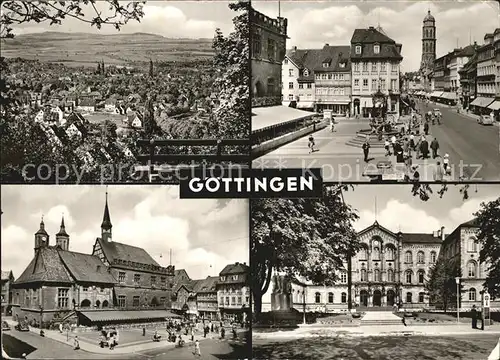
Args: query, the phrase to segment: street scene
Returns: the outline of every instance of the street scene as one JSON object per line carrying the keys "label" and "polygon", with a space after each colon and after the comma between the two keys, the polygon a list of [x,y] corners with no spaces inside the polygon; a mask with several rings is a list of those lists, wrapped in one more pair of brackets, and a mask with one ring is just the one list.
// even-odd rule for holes
{"label": "street scene", "polygon": [[[500,274],[495,268],[498,261],[495,239],[499,236],[498,217],[500,210],[499,185],[413,185],[395,184],[391,185],[345,185],[325,186],[324,199],[266,199],[252,200],[252,234],[251,247],[253,311],[252,344],[254,358],[347,359],[361,359],[372,358],[389,359],[402,356],[406,359],[486,359],[495,360],[500,358],[500,307],[496,287]],[[304,217],[312,220],[304,225]]]}
{"label": "street scene", "polygon": [[250,125],[248,119],[250,107],[248,84],[248,10],[245,2],[229,1],[188,3],[181,1],[158,2],[136,1],[117,2],[110,0],[73,4],[57,1],[21,1],[1,3],[2,12],[0,38],[2,51],[1,64],[1,90],[5,100],[1,115],[3,153],[0,173],[3,183],[99,183],[109,181],[179,183],[173,170],[207,164],[248,164]]}
{"label": "street scene", "polygon": [[[500,132],[498,111],[500,104],[496,99],[498,86],[495,44],[500,38],[496,15],[498,6],[491,3],[398,3],[394,8],[375,2],[360,4],[339,4],[294,2],[279,5],[267,2],[252,4],[251,28],[253,32],[251,48],[252,72],[252,154],[254,168],[322,168],[324,181],[393,181],[400,182],[423,181],[495,181],[500,179]],[[468,24],[470,13],[481,13],[484,20],[479,24],[456,28],[458,24]],[[321,19],[326,16],[338,18],[337,31],[331,31]],[[268,40],[276,46],[281,57],[261,46]],[[274,79],[266,87],[265,77]]]}
{"label": "street scene", "polygon": [[[247,200],[220,201],[212,200],[187,201],[178,199],[178,187],[82,186],[44,186],[43,194],[39,185],[17,187],[2,186],[2,358],[51,359],[147,358],[170,359],[186,359],[196,357],[207,359],[249,358],[250,296],[248,282],[248,222],[240,219],[247,219]],[[29,210],[23,205],[24,195],[32,198]],[[35,251],[15,251],[21,248]]]}

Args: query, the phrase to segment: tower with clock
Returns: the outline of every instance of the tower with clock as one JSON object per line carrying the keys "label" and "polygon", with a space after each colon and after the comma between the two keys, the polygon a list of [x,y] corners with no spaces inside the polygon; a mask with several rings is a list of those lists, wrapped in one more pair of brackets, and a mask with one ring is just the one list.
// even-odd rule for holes
{"label": "tower with clock", "polygon": [[37,250],[42,247],[47,247],[49,244],[49,236],[45,229],[45,225],[43,220],[43,216],[42,216],[39,229],[35,234],[35,244],[34,248],[35,252],[35,254]]}

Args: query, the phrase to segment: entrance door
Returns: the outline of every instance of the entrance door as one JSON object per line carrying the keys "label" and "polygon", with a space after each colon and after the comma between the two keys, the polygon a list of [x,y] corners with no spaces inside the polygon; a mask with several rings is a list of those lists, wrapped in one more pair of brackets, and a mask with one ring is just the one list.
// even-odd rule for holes
{"label": "entrance door", "polygon": [[395,292],[392,290],[388,290],[387,293],[387,305],[390,306],[394,306],[395,302]]}
{"label": "entrance door", "polygon": [[355,99],[354,102],[354,111],[355,115],[359,115],[360,113],[360,101],[359,99]]}
{"label": "entrance door", "polygon": [[381,291],[379,290],[375,290],[373,293],[373,306],[381,306],[381,296],[382,298]]}
{"label": "entrance door", "polygon": [[369,295],[367,291],[366,290],[362,290],[360,293],[360,305],[365,307],[368,306],[368,299]]}

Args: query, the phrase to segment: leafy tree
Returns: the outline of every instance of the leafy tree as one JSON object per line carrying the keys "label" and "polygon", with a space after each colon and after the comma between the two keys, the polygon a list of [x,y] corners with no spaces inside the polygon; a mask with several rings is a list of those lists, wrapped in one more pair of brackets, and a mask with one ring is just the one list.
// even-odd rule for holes
{"label": "leafy tree", "polygon": [[251,277],[256,315],[260,314],[262,305],[262,296],[268,291],[273,270],[293,276],[301,276],[320,284],[332,284],[337,280],[335,270],[342,268],[349,255],[356,252],[359,244],[352,223],[358,217],[350,206],[343,202],[342,191],[348,189],[344,186],[330,188],[325,188],[325,193],[323,199],[261,199],[252,201],[251,206],[252,221],[251,266]]}
{"label": "leafy tree", "polygon": [[480,262],[487,265],[486,269],[488,273],[486,280],[484,284],[491,296],[496,298],[500,297],[500,197],[495,200],[487,203],[481,203],[481,208],[478,212],[474,214],[476,218],[476,225],[480,228],[476,235],[478,243],[481,245],[480,258]]}
{"label": "leafy tree", "polygon": [[[425,288],[429,295],[431,304],[443,305],[442,306],[445,313],[450,306],[456,305],[457,297],[457,287],[455,277],[461,277],[461,270],[459,262],[454,259],[446,259],[440,255],[435,264],[431,269],[429,275],[428,280],[425,284]],[[460,292],[464,286],[460,283]]]}

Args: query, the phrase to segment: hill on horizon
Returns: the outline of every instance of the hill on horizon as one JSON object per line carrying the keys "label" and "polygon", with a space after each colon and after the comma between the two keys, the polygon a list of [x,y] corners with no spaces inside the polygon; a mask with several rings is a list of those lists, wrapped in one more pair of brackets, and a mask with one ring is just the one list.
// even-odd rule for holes
{"label": "hill on horizon", "polygon": [[37,59],[44,62],[56,62],[63,63],[68,66],[95,66],[96,62],[103,60],[106,64],[124,65],[152,60],[159,61],[191,62],[198,60],[210,60],[213,56],[212,39],[167,38],[161,35],[146,33],[136,33],[128,34],[124,33],[108,34],[73,33],[47,31],[47,32],[23,34],[19,35],[12,39],[6,39],[1,42],[3,56],[7,58],[14,58]]}

